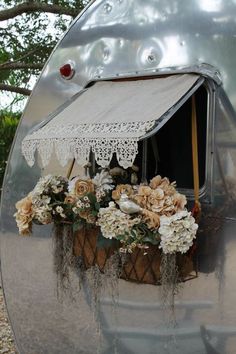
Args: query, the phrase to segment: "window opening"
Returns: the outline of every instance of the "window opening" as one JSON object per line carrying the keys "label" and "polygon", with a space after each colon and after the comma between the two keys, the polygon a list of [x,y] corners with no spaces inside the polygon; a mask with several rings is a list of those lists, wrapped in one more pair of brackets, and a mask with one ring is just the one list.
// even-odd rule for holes
{"label": "window opening", "polygon": [[[138,167],[138,173],[136,169],[135,170],[138,176],[136,183],[144,183],[148,181],[158,174],[167,177],[172,181],[176,181],[178,189],[186,189],[193,190],[194,186],[193,179],[192,144],[191,122],[192,106],[192,97],[190,97],[158,132],[154,135],[138,143],[139,152],[133,164]],[[208,104],[208,92],[205,86],[201,85],[194,94],[195,95],[197,118],[198,146],[199,174],[199,185],[200,189],[204,187],[206,180],[206,166],[207,144],[207,126]],[[131,183],[130,178],[133,172],[132,168],[128,168],[124,174],[117,183]],[[91,152],[89,171],[91,175],[95,174],[99,167],[95,161]],[[115,154],[110,163],[110,168],[119,167]]]}
{"label": "window opening", "polygon": [[[192,151],[191,128],[191,122],[192,102],[190,97],[186,102],[158,132],[153,136],[147,139],[147,167],[146,165],[147,175],[146,177],[148,181],[153,177],[158,174],[162,176],[168,176],[171,181],[176,181],[178,188],[193,189],[193,174]],[[197,117],[198,143],[199,169],[199,183],[201,189],[204,186],[206,173],[206,147],[207,125],[207,92],[205,87],[201,86],[195,93]],[[139,141],[139,153],[135,161],[141,171],[143,155],[142,157],[144,141]],[[142,180],[142,172],[139,172],[139,179]]]}

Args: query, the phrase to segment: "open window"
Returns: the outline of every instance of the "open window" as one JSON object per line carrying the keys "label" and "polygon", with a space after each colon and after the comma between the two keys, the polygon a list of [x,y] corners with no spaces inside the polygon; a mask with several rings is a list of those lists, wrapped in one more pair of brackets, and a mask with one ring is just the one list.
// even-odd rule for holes
{"label": "open window", "polygon": [[[139,152],[134,163],[139,166],[140,174],[140,179],[149,180],[153,177],[158,174],[162,176],[168,176],[171,181],[176,181],[178,188],[192,190],[193,188],[193,173],[192,150],[191,127],[192,101],[192,97],[190,97],[155,135],[139,142]],[[195,95],[197,116],[198,156],[199,166],[199,183],[200,189],[204,187],[206,180],[206,166],[207,144],[207,126],[208,104],[208,93],[206,87],[202,84],[194,94]],[[146,157],[146,163],[144,160]]]}
{"label": "open window", "polygon": [[122,80],[106,81],[99,81],[95,83],[76,95],[27,135],[23,141],[22,146],[23,154],[31,167],[34,163],[36,149],[41,157],[42,166],[46,166],[49,162],[54,149],[60,163],[63,167],[72,159],[82,166],[86,165],[93,155],[95,165],[106,167],[118,164],[124,168],[128,168],[135,164],[139,166],[139,181],[148,180],[157,174],[168,176],[171,181],[177,181],[178,188],[188,190],[191,196],[193,188],[193,174],[191,128],[192,96],[195,95],[198,138],[199,182],[200,188],[204,189],[207,178],[209,150],[207,140],[207,135],[209,116],[209,89],[204,82],[204,78],[194,74],[185,74],[159,77],[134,78]]}

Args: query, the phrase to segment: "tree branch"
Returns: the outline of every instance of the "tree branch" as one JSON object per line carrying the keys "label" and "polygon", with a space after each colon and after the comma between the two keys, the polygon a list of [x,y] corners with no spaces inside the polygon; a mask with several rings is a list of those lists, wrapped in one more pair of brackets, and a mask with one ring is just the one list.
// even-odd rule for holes
{"label": "tree branch", "polygon": [[23,95],[28,96],[31,94],[31,90],[25,88],[9,85],[1,83],[0,84],[0,91],[6,91],[18,93]]}
{"label": "tree branch", "polygon": [[15,70],[30,69],[41,70],[43,68],[44,64],[45,63],[25,63],[11,62],[8,62],[0,64],[0,70],[10,70],[8,69]]}
{"label": "tree branch", "polygon": [[53,4],[48,4],[39,2],[35,2],[27,1],[23,3],[15,6],[11,8],[3,10],[0,11],[0,21],[8,20],[24,13],[35,12],[47,12],[57,14],[62,14],[70,16],[74,18],[79,12],[80,9],[68,8],[63,7],[59,5]]}

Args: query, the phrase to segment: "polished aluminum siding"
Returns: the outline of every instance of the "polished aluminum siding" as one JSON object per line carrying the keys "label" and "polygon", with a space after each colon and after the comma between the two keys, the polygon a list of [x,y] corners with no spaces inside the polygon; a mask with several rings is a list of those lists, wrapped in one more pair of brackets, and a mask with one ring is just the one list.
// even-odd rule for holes
{"label": "polished aluminum siding", "polygon": [[[113,77],[136,76],[183,72],[198,72],[220,84],[222,79],[222,88],[217,88],[215,94],[216,104],[208,108],[215,111],[216,134],[212,134],[209,139],[215,136],[215,143],[210,151],[214,161],[214,190],[215,202],[210,208],[212,225],[221,225],[213,231],[205,232],[199,258],[199,277],[195,280],[185,283],[177,301],[177,319],[179,324],[176,334],[176,346],[169,348],[166,342],[158,296],[159,288],[120,282],[119,315],[115,323],[109,301],[109,295],[105,296],[101,313],[103,352],[114,353],[114,328],[119,330],[121,336],[119,353],[168,353],[201,354],[215,352],[221,354],[234,354],[236,345],[236,320],[235,297],[236,272],[235,265],[236,248],[235,235],[235,209],[231,202],[235,200],[236,155],[235,150],[236,135],[234,118],[236,103],[236,72],[234,68],[236,60],[236,5],[234,0],[195,0],[185,1],[163,0],[110,0],[106,1],[95,1],[75,22],[58,45],[47,64],[30,98],[19,128],[9,162],[4,185],[2,209],[1,258],[3,283],[10,318],[21,354],[55,354],[94,353],[100,340],[94,333],[96,328],[87,298],[82,291],[76,298],[76,302],[65,300],[63,304],[57,301],[55,293],[55,279],[52,268],[52,255],[50,229],[46,227],[35,227],[32,238],[19,238],[13,217],[14,203],[29,191],[42,173],[53,172],[65,173],[54,161],[45,172],[38,165],[31,169],[27,166],[20,153],[20,145],[23,138],[31,128],[92,80]],[[64,80],[59,74],[58,69],[70,59],[74,63],[76,72],[72,80]]]}

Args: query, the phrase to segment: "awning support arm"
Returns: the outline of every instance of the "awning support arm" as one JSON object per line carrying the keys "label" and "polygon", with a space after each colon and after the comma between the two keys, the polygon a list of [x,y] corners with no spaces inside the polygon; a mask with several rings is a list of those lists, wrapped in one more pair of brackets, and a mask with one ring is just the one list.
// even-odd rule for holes
{"label": "awning support arm", "polygon": [[195,95],[193,95],[192,98],[192,118],[191,116],[192,124],[192,152],[193,170],[193,174],[194,194],[194,201],[195,199],[194,207],[192,212],[195,218],[199,218],[201,210],[201,205],[199,201],[199,171],[198,150],[198,144],[197,125],[197,121],[196,106]]}

